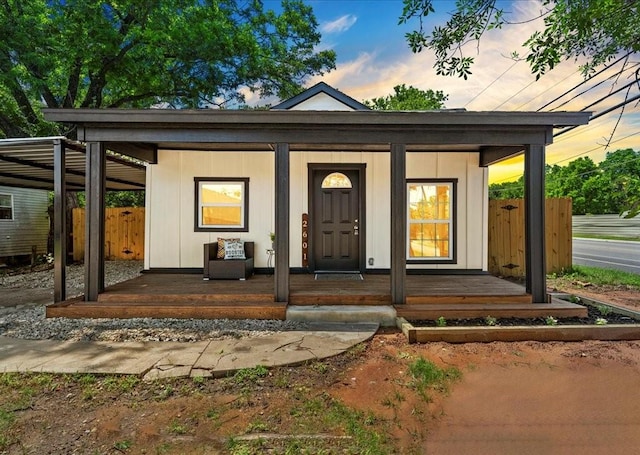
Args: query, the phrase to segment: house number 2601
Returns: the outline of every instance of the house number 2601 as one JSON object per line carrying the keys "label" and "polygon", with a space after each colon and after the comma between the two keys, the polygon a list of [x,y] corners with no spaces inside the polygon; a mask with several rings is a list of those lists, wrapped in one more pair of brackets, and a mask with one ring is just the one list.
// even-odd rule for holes
{"label": "house number 2601", "polygon": [[303,213],[302,216],[302,267],[308,267],[308,228],[309,222],[307,213]]}

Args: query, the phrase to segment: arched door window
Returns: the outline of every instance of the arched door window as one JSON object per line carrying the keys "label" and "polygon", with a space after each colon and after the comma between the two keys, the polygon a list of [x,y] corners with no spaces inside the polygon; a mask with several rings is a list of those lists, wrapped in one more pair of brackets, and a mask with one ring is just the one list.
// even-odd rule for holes
{"label": "arched door window", "polygon": [[323,179],[322,184],[322,188],[352,188],[352,183],[350,179],[344,174],[339,172],[335,172],[328,175]]}

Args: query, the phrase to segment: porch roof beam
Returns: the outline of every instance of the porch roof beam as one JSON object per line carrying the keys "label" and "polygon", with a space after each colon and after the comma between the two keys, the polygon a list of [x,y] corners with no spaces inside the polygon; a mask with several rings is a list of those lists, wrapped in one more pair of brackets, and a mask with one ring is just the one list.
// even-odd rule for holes
{"label": "porch roof beam", "polygon": [[524,152],[525,146],[519,146],[485,146],[480,148],[480,161],[479,166],[484,168],[502,161],[518,155]]}
{"label": "porch roof beam", "polygon": [[[292,145],[299,144],[346,144],[379,144],[402,143],[408,146],[415,145],[480,145],[485,144],[510,146],[531,143],[551,143],[552,139],[549,134],[546,127],[531,127],[483,128],[472,125],[456,128],[445,126],[425,126],[418,129],[375,127],[348,128],[340,125],[321,125],[288,129],[269,126],[248,129],[213,127],[205,129],[186,126],[182,129],[163,127],[137,127],[132,124],[116,129],[112,128],[88,127],[82,128],[82,140],[114,143],[120,141],[125,145],[131,142],[181,143],[183,148],[188,148],[190,144],[203,144],[210,143],[225,144],[246,143],[251,144],[288,143]],[[114,149],[118,150],[118,144],[113,144]]]}
{"label": "porch roof beam", "polygon": [[45,120],[108,128],[118,128],[122,125],[130,125],[140,128],[154,124],[163,128],[171,127],[179,129],[195,125],[206,127],[225,124],[238,128],[264,128],[270,125],[278,125],[286,129],[297,129],[307,125],[321,125],[325,127],[331,124],[359,129],[366,126],[376,127],[393,125],[419,128],[430,125],[441,127],[456,127],[472,125],[483,125],[487,127],[493,127],[497,125],[510,126],[549,126],[560,127],[586,124],[591,116],[591,112],[518,112],[502,111],[482,112],[451,110],[416,112],[380,111],[290,111],[282,110],[260,111],[219,110],[131,109],[49,109],[43,109]]}
{"label": "porch roof beam", "polygon": [[[4,155],[0,155],[0,161],[2,161],[18,165],[47,171],[54,172],[55,165],[43,163],[32,160],[18,158]],[[128,180],[112,177],[105,179],[109,182],[138,187],[144,190],[144,184],[139,184],[135,182]],[[86,176],[86,172],[65,167],[65,173],[70,175],[84,178]],[[110,161],[133,168],[137,167],[135,164],[127,162],[116,157],[110,157]],[[44,180],[34,180],[35,181],[49,182],[52,183],[52,179]],[[23,179],[28,180],[30,176],[24,176]],[[84,150],[80,153],[85,153]]]}

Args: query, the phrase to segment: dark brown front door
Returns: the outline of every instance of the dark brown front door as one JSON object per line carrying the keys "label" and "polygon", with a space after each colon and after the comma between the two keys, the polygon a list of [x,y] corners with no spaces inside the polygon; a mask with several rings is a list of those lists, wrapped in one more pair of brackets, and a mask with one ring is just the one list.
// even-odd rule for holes
{"label": "dark brown front door", "polygon": [[311,209],[312,242],[310,246],[312,250],[312,265],[316,271],[361,271],[361,243],[362,225],[361,221],[360,176],[361,168],[349,169],[339,167],[335,168],[312,169],[312,182]]}

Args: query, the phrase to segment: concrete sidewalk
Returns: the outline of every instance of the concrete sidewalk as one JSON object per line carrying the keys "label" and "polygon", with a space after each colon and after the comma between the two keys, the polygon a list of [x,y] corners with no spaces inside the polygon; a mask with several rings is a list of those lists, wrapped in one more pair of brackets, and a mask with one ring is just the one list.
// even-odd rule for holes
{"label": "concrete sidewalk", "polygon": [[215,341],[204,341],[192,343],[176,342],[81,342],[46,340],[25,340],[0,336],[0,372],[28,372],[126,374],[140,375],[146,380],[186,376],[223,376],[235,370],[263,365],[268,367],[295,364],[336,355],[363,341],[370,339],[378,329],[378,324],[312,324],[308,331],[283,331],[266,336]]}

